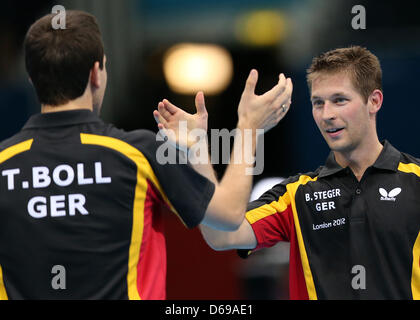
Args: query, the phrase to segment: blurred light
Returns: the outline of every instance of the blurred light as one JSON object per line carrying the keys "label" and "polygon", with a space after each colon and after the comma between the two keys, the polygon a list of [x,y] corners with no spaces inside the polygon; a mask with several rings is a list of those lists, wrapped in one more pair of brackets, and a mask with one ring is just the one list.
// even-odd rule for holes
{"label": "blurred light", "polygon": [[287,22],[285,16],[280,11],[264,10],[258,10],[240,16],[236,24],[236,34],[239,40],[240,41],[245,44],[255,46],[272,46],[282,41],[285,37],[287,30]]}
{"label": "blurred light", "polygon": [[217,94],[225,90],[230,83],[233,75],[233,63],[230,53],[222,47],[211,44],[179,44],[169,49],[164,58],[164,72],[166,80],[172,91],[183,94],[194,94],[201,90],[208,95],[212,95]]}

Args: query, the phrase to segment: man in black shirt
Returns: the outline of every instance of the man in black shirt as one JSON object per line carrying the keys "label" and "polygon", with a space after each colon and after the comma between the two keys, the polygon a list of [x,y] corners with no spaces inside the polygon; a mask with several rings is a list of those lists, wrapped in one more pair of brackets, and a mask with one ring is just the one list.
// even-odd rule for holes
{"label": "man in black shirt", "polygon": [[[376,116],[382,105],[382,72],[378,58],[366,49],[357,46],[329,51],[314,59],[308,73],[308,79],[311,95],[313,117],[331,151],[326,164],[315,171],[291,177],[274,187],[248,206],[246,218],[237,231],[231,232],[218,231],[203,225],[201,229],[205,239],[215,250],[243,249],[238,252],[245,257],[252,251],[271,246],[280,241],[290,241],[290,299],[420,299],[420,160],[398,151],[387,141],[379,142],[376,127]],[[170,128],[187,116],[172,116],[182,113],[174,106],[162,105],[172,113],[161,112],[166,128]],[[196,169],[211,178],[211,168],[202,169],[198,166]]]}
{"label": "man in black shirt", "polygon": [[[66,29],[53,29],[51,15],[41,18],[29,29],[25,41],[26,67],[42,106],[41,114],[33,116],[19,133],[0,144],[0,299],[165,299],[166,261],[163,219],[166,210],[175,213],[187,227],[192,228],[201,223],[222,230],[235,230],[242,222],[253,178],[245,173],[250,164],[240,163],[229,167],[221,183],[216,186],[186,164],[161,164],[157,158],[158,150],[164,143],[158,142],[154,133],[143,130],[125,132],[105,123],[98,117],[107,84],[106,59],[99,29],[94,17],[84,12],[68,11],[66,15]],[[253,95],[246,95],[241,101],[238,129],[267,129],[277,124],[283,115],[281,106],[290,99],[291,87],[281,80],[268,94],[274,99],[261,99]],[[238,203],[234,208],[224,206],[229,199]],[[248,82],[248,88],[255,78],[255,71]],[[207,115],[201,112],[198,117],[206,120]],[[236,148],[243,148],[239,143],[235,143]],[[254,112],[255,107],[264,114]]]}

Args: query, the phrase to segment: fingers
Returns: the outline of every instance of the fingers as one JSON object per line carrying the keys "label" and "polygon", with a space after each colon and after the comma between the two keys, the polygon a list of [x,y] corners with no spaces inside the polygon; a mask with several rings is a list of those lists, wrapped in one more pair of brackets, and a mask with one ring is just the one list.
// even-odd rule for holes
{"label": "fingers", "polygon": [[246,82],[246,85],[243,93],[246,94],[255,94],[255,89],[258,79],[258,74],[257,70],[253,69],[250,73]]}
{"label": "fingers", "polygon": [[158,105],[159,119],[167,119],[169,118],[171,114],[170,113],[165,107],[164,103],[162,102],[161,101]]}
{"label": "fingers", "polygon": [[[277,110],[275,114],[275,118],[280,120],[286,115],[290,108],[289,107],[285,105],[281,105],[283,106]],[[284,109],[283,107],[284,106]]]}
{"label": "fingers", "polygon": [[282,105],[286,105],[288,110],[291,104],[291,100],[293,89],[293,83],[291,79],[289,77],[286,81],[284,92],[281,94],[274,100],[273,105],[277,108],[283,109],[281,107]]}
{"label": "fingers", "polygon": [[160,116],[164,118],[165,120],[169,120],[172,115],[172,114],[169,110],[168,105],[170,104],[169,101],[165,100],[158,104],[158,109]]}
{"label": "fingers", "polygon": [[264,97],[269,101],[274,101],[277,97],[283,93],[286,87],[287,81],[287,80],[284,74],[283,73],[279,75],[279,80],[276,86],[273,87],[270,91],[266,92],[263,96]]}
{"label": "fingers", "polygon": [[155,110],[153,113],[153,115],[157,124],[159,131],[159,133],[163,138],[168,139],[172,139],[172,141],[176,141],[176,137],[174,135],[173,131],[169,129],[169,126],[166,120],[161,116],[159,112]]}
{"label": "fingers", "polygon": [[169,100],[164,99],[163,101],[158,104],[158,113],[164,120],[169,121],[171,120],[172,116],[182,109],[180,109],[168,101]]}
{"label": "fingers", "polygon": [[203,115],[207,114],[207,112],[205,104],[204,93],[200,91],[200,92],[197,93],[195,100],[195,104],[198,115]]}
{"label": "fingers", "polygon": [[275,105],[277,109],[275,113],[274,119],[276,119],[276,123],[283,119],[290,109],[291,103],[292,103],[291,98],[292,93],[293,89],[293,84],[291,79],[287,79],[286,87],[284,92],[274,101],[274,105]]}
{"label": "fingers", "polygon": [[[168,128],[168,123],[165,119],[161,114],[160,111],[155,110],[153,113],[154,118],[158,125],[159,129],[161,129],[162,125],[164,128]],[[161,103],[158,105],[162,104],[164,103]]]}
{"label": "fingers", "polygon": [[166,99],[165,98],[162,102],[163,104],[166,109],[166,111],[173,115],[174,114],[178,111],[181,110],[176,106],[174,105]]}
{"label": "fingers", "polygon": [[160,122],[159,117],[160,115],[158,111],[156,109],[154,112],[153,110],[153,115],[156,122],[158,125]]}

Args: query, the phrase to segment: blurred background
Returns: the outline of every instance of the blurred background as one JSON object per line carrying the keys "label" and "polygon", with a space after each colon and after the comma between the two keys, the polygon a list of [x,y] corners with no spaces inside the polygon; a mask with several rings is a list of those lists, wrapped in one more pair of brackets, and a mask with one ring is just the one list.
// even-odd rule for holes
{"label": "blurred background", "polygon": [[[194,111],[194,93],[201,89],[205,92],[209,119],[209,128],[233,130],[237,120],[236,110],[249,70],[256,68],[260,75],[256,93],[262,93],[274,86],[281,71],[294,81],[293,106],[285,119],[265,136],[264,173],[255,177],[254,198],[284,177],[314,170],[324,163],[329,151],[313,121],[305,74],[313,56],[334,48],[351,45],[364,45],[379,57],[383,68],[384,104],[378,116],[378,128],[380,139],[387,139],[400,150],[419,157],[420,151],[417,128],[420,117],[420,103],[416,96],[420,88],[417,73],[420,69],[420,29],[419,8],[415,1],[287,0],[220,0],[216,1],[172,0],[69,0],[58,2],[44,0],[32,1],[6,1],[0,4],[0,139],[5,139],[18,131],[32,114],[39,112],[40,107],[26,75],[23,59],[22,44],[27,28],[38,18],[51,12],[53,6],[59,4],[68,9],[85,10],[95,15],[101,25],[108,61],[108,86],[101,118],[127,130],[142,128],[157,131],[152,114],[159,101],[165,98],[189,111]],[[168,299],[288,299],[288,244],[280,244],[273,248],[256,253],[247,260],[242,260],[233,252],[216,253],[207,247],[197,229],[189,231],[174,217],[167,218],[168,272]],[[352,7],[362,5],[366,10],[366,29],[352,29]],[[216,165],[217,173],[222,176],[225,166]]]}

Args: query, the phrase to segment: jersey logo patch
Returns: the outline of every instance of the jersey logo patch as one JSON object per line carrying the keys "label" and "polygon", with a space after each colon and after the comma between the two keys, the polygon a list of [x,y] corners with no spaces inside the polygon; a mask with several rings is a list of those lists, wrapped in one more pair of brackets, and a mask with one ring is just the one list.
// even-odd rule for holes
{"label": "jersey logo patch", "polygon": [[379,192],[382,197],[381,196],[380,200],[385,201],[396,201],[396,197],[402,192],[402,189],[400,188],[396,188],[392,190],[388,193],[385,189],[381,188],[380,187]]}

